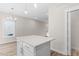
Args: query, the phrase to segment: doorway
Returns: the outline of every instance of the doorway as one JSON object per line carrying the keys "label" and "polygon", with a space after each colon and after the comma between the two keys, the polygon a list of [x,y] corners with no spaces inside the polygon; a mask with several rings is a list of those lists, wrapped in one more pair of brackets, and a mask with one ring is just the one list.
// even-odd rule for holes
{"label": "doorway", "polygon": [[67,55],[75,56],[79,56],[79,11],[78,7],[75,9],[74,9],[71,10],[70,8],[67,12]]}

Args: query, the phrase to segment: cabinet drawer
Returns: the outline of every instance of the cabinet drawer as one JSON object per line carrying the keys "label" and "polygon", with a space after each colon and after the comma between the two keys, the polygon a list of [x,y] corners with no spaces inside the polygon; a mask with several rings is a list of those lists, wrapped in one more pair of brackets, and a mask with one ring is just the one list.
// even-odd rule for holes
{"label": "cabinet drawer", "polygon": [[24,42],[23,43],[23,50],[26,50],[32,53],[34,53],[34,48],[30,45]]}
{"label": "cabinet drawer", "polygon": [[29,52],[31,51],[23,50],[23,55],[26,56],[34,56],[34,53]]}

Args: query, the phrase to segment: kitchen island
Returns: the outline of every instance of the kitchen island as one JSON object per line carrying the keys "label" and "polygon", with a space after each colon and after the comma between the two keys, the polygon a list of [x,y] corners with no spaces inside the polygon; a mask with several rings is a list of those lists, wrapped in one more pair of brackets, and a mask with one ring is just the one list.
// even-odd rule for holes
{"label": "kitchen island", "polygon": [[34,35],[30,35],[32,36],[24,36],[15,38],[17,39],[17,55],[20,56],[50,56],[50,42],[54,39],[51,37],[45,37]]}

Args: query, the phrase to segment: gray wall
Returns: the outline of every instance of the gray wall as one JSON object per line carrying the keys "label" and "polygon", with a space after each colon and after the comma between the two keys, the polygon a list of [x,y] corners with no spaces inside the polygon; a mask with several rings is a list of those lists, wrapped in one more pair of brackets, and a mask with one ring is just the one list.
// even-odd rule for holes
{"label": "gray wall", "polygon": [[38,35],[45,36],[47,32],[48,28],[47,27],[47,23],[42,22],[30,19],[26,18],[19,17],[18,19],[17,17],[16,24],[16,29],[15,27],[16,31],[16,36],[20,36],[33,35]]}
{"label": "gray wall", "polygon": [[64,13],[65,8],[61,7],[56,7],[58,8],[50,8],[49,11],[49,28],[48,33],[49,31],[49,36],[52,36],[55,40],[51,42],[51,49],[60,53],[65,54],[66,54],[67,50],[67,48],[66,43],[67,43],[65,39],[65,11]]}

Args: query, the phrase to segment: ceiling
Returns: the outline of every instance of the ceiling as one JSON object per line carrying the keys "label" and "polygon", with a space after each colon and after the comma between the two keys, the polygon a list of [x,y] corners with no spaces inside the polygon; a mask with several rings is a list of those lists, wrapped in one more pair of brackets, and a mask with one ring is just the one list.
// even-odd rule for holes
{"label": "ceiling", "polygon": [[[47,21],[48,19],[48,9],[52,6],[53,7],[54,6],[58,6],[63,4],[57,3],[37,3],[37,8],[34,7],[34,3],[0,3],[0,12],[10,13],[11,12],[11,8],[14,8],[14,14],[19,16],[26,17],[38,20],[43,21]],[[28,11],[27,15],[26,13],[25,15],[24,11]]]}

